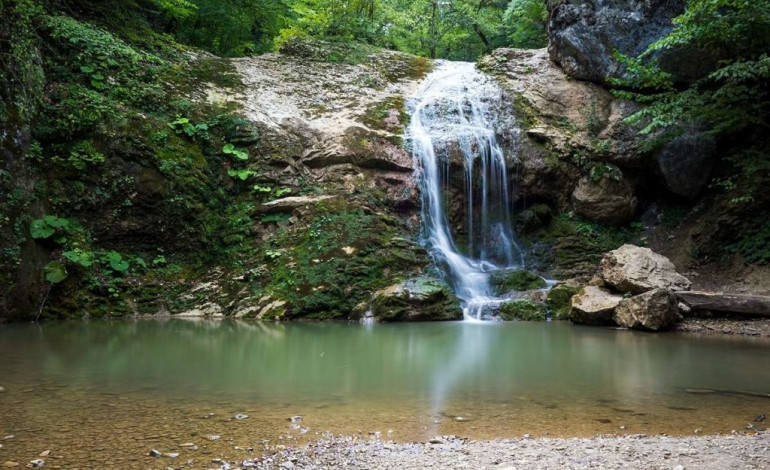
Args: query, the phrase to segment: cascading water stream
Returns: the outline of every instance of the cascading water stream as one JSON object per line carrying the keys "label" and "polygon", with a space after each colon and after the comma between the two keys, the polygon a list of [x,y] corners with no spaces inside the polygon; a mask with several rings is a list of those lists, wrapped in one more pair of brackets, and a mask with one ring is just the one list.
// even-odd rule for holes
{"label": "cascading water stream", "polygon": [[[480,319],[485,311],[502,301],[492,295],[489,283],[490,271],[523,266],[522,254],[515,242],[511,223],[509,185],[506,157],[496,138],[494,108],[502,102],[502,91],[488,78],[478,71],[473,63],[443,62],[429,76],[410,102],[411,120],[406,136],[417,164],[422,197],[422,213],[425,242],[436,262],[445,268],[457,295],[461,299],[466,319]],[[447,212],[452,167],[462,167],[467,216],[465,233],[466,241],[464,249],[460,249],[450,227],[450,218]]]}

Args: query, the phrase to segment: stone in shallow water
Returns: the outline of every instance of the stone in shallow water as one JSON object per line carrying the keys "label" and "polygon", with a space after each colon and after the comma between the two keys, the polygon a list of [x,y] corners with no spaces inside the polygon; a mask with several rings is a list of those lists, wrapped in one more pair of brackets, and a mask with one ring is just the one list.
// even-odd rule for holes
{"label": "stone in shallow water", "polygon": [[572,297],[571,302],[570,318],[574,323],[594,325],[612,324],[614,311],[623,298],[620,294],[615,294],[604,288],[593,286],[588,286],[580,290],[578,294]]}
{"label": "stone in shallow water", "polygon": [[439,280],[426,277],[420,277],[403,282],[379,291],[374,294],[371,304],[371,311],[375,318],[381,321],[428,321],[457,320],[462,318],[458,300],[447,285]]}
{"label": "stone in shallow water", "polygon": [[150,456],[156,458],[161,457],[162,453],[159,451],[155,449],[151,449],[148,454]]}
{"label": "stone in shallow water", "polygon": [[613,318],[618,325],[629,328],[656,331],[670,328],[680,320],[676,298],[670,291],[663,289],[656,289],[621,301],[615,310]]}

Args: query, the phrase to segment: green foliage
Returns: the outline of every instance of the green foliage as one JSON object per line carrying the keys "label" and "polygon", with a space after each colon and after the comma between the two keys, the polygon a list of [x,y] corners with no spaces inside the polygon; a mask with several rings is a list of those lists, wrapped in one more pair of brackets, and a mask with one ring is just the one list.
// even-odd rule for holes
{"label": "green foliage", "polygon": [[230,155],[235,159],[244,161],[249,159],[248,153],[238,149],[232,144],[229,143],[223,146],[222,151],[225,154]]}
{"label": "green foliage", "polygon": [[747,264],[758,264],[765,265],[770,263],[770,221],[763,220],[751,225],[743,235],[735,242],[727,246],[727,252],[735,254],[740,254],[743,262]]}
{"label": "green foliage", "polygon": [[102,259],[109,265],[111,269],[118,273],[122,274],[126,274],[130,266],[128,261],[124,259],[122,255],[115,251],[110,251],[103,255]]}
{"label": "green foliage", "polygon": [[72,262],[82,267],[87,268],[91,267],[95,260],[95,256],[93,252],[87,251],[77,248],[69,251],[62,252],[62,256]]}
{"label": "green foliage", "polygon": [[46,281],[52,284],[59,283],[65,280],[68,276],[65,266],[60,262],[56,261],[52,261],[45,265],[44,270],[44,275]]}
{"label": "green foliage", "polygon": [[256,173],[249,169],[232,169],[227,172],[229,176],[236,178],[242,181],[246,180],[252,176],[256,175]]}
{"label": "green foliage", "polygon": [[510,41],[510,46],[515,48],[532,49],[546,47],[548,42],[547,33],[548,12],[546,4],[543,0],[512,0],[509,4],[504,15],[504,21],[506,32]]}
{"label": "green foliage", "polygon": [[58,229],[62,229],[69,226],[69,221],[63,218],[59,218],[55,216],[47,215],[40,219],[32,220],[30,224],[30,235],[35,239],[47,239],[54,235]]}
{"label": "green foliage", "polygon": [[544,304],[522,299],[518,299],[502,303],[500,306],[499,314],[502,319],[506,321],[512,321],[516,320],[527,321],[543,321],[547,319],[547,310]]}

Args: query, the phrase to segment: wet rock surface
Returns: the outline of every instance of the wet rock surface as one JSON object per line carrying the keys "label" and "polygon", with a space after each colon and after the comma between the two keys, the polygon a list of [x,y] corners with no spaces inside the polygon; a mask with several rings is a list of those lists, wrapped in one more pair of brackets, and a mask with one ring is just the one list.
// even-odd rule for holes
{"label": "wet rock surface", "polygon": [[437,279],[422,277],[420,278],[412,279],[376,292],[373,297],[370,305],[371,313],[378,321],[423,321],[430,320],[437,321],[462,319],[462,314],[457,297],[452,292],[448,285]]}
{"label": "wet rock surface", "polygon": [[582,178],[572,194],[572,198],[576,213],[589,219],[617,226],[624,225],[633,219],[636,213],[637,205],[637,199],[630,184],[620,176],[616,179],[609,177],[600,177],[597,181],[588,177]]}

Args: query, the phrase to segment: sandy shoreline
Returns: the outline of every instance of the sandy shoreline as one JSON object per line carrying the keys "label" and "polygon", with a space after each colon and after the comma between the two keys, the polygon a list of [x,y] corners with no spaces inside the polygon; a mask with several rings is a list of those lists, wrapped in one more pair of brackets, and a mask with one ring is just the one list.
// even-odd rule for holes
{"label": "sandy shoreline", "polygon": [[434,439],[427,443],[415,443],[403,444],[348,437],[329,437],[304,447],[279,448],[260,458],[231,464],[230,469],[396,469],[400,470],[435,469],[495,469],[499,470],[530,469],[670,469],[674,470],[701,469],[727,470],[732,469],[770,469],[770,433],[759,433],[754,435],[735,435],[684,437],[647,436],[605,437],[561,439],[527,439],[476,441],[449,436]]}

